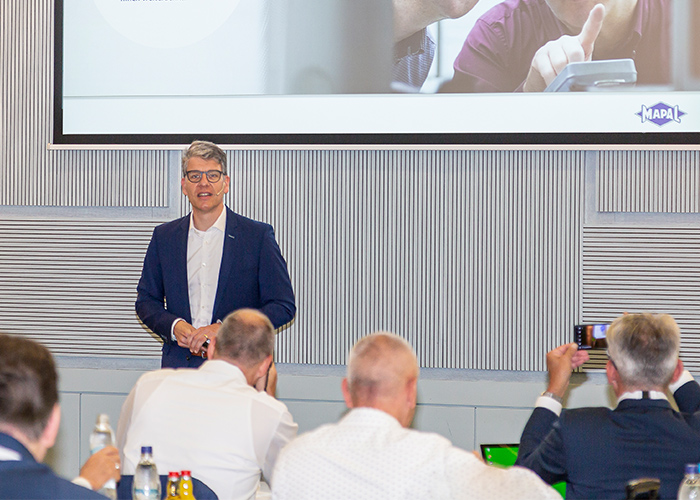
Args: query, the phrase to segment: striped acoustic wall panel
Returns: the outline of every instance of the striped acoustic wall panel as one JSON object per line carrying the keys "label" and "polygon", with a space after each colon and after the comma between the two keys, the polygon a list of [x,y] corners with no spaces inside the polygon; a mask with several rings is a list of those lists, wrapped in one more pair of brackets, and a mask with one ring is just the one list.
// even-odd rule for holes
{"label": "striped acoustic wall panel", "polygon": [[46,344],[55,354],[85,356],[158,356],[161,345],[139,324],[134,311],[135,290],[146,249],[154,223],[86,220],[42,220],[0,221],[0,332],[25,335]]}
{"label": "striped acoustic wall panel", "polygon": [[[584,231],[583,274],[583,316],[586,322],[609,322],[624,312],[649,312],[668,313],[675,317],[682,331],[681,356],[688,368],[700,372],[700,293],[700,228],[637,227],[633,228],[605,227],[586,227]],[[607,358],[601,355],[596,357],[596,366],[602,368]]]}
{"label": "striped acoustic wall panel", "polygon": [[[230,152],[233,179],[228,201],[241,214],[272,223],[289,265],[299,307],[296,324],[279,335],[278,359],[283,362],[343,364],[348,350],[358,337],[377,329],[389,329],[406,337],[416,348],[423,367],[543,370],[544,352],[565,339],[578,312],[580,230],[582,207],[583,153],[565,152],[285,152]],[[138,322],[133,311],[136,283],[154,222],[121,222],[53,219],[5,221],[0,226],[0,301],[0,322],[4,331],[39,337],[59,354],[77,355],[157,356],[158,346]]]}
{"label": "striped acoustic wall panel", "polygon": [[299,311],[295,325],[280,334],[278,358],[284,362],[340,364],[357,338],[377,329],[387,329],[405,336],[416,348],[423,367],[502,369],[542,369],[545,351],[564,339],[578,314],[580,234],[583,193],[583,152],[298,151],[294,152],[231,152],[230,156],[232,183],[229,204],[241,214],[271,223],[287,259],[296,292]]}
{"label": "striped acoustic wall panel", "polygon": [[47,145],[51,140],[53,104],[53,0],[30,0],[24,1],[0,0],[0,171],[2,175],[0,186],[0,206],[103,207],[166,207],[168,203],[168,151],[47,151]]}
{"label": "striped acoustic wall panel", "polygon": [[602,212],[645,213],[696,213],[700,211],[700,151],[632,151],[628,152],[599,152],[599,165],[597,179],[597,211]]}

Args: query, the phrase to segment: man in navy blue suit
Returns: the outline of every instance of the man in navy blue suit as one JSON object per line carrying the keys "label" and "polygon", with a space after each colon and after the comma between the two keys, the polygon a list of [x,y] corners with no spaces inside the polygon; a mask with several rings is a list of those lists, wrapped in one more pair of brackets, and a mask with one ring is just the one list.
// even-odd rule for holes
{"label": "man in navy blue suit", "polygon": [[120,479],[119,458],[116,448],[104,449],[91,457],[81,471],[80,482],[84,487],[57,476],[49,467],[41,463],[47,452],[54,444],[60,425],[60,408],[58,402],[57,375],[55,364],[49,351],[43,346],[25,338],[0,334],[0,499],[102,499],[106,498],[88,488],[98,489],[109,479]]}
{"label": "man in navy blue suit", "polygon": [[194,367],[202,365],[206,341],[215,337],[221,321],[232,311],[242,308],[255,308],[266,314],[276,329],[293,321],[296,311],[294,295],[286,264],[270,225],[243,217],[227,208],[222,201],[230,186],[225,153],[215,144],[204,141],[194,141],[182,157],[182,190],[191,203],[192,212],[187,216],[156,227],[145,257],[142,274],[137,289],[136,312],[144,324],[164,340],[162,367]]}
{"label": "man in navy blue suit", "polygon": [[[562,409],[562,401],[568,386],[572,370],[588,360],[587,351],[579,351],[576,344],[565,344],[547,354],[547,362],[550,379],[548,388],[541,396],[522,434],[517,464],[530,468],[549,483],[567,481],[566,500],[585,498],[611,499],[625,497],[625,484],[631,480],[645,477],[660,478],[660,498],[675,499],[684,473],[684,464],[700,462],[700,388],[679,360],[680,330],[671,315],[631,314],[616,319],[607,330],[609,360],[606,367],[607,378],[618,400],[616,409],[596,408]],[[666,394],[670,389],[681,412],[673,411]]]}

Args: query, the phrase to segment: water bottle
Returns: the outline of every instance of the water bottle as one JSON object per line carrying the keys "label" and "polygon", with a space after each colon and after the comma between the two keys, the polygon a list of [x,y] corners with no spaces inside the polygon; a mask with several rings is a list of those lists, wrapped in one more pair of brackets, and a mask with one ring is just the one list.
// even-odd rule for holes
{"label": "water bottle", "polygon": [[[89,442],[91,454],[93,454],[107,446],[114,446],[115,441],[114,434],[109,422],[109,416],[106,414],[98,414],[96,424],[89,438]],[[116,480],[110,478],[102,487],[98,492],[112,500],[117,500]]]}
{"label": "water bottle", "polygon": [[132,500],[160,500],[161,496],[161,485],[160,480],[156,466],[152,456],[152,446],[141,446],[141,457],[134,474],[132,490]]}
{"label": "water bottle", "polygon": [[687,464],[685,467],[685,476],[680,486],[677,496],[678,500],[700,500],[700,483],[699,464]]}

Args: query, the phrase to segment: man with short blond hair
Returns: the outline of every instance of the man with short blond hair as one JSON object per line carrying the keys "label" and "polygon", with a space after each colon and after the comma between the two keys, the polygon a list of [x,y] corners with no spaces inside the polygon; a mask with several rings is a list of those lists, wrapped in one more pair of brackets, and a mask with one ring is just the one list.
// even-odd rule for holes
{"label": "man with short blond hair", "polygon": [[358,499],[443,499],[510,498],[538,500],[560,499],[559,495],[529,471],[521,468],[506,470],[489,467],[471,453],[454,447],[447,439],[438,435],[409,429],[415,410],[419,370],[414,351],[406,341],[392,333],[378,332],[359,340],[350,354],[347,375],[342,384],[342,391],[349,413],[336,424],[325,425],[296,439],[282,451],[276,467],[272,491],[275,500]]}

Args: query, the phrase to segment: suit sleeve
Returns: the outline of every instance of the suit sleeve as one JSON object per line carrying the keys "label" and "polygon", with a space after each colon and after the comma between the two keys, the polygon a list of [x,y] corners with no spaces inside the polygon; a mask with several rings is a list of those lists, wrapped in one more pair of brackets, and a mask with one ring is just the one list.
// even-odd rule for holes
{"label": "suit sleeve", "polygon": [[676,390],[674,394],[674,398],[680,411],[687,414],[695,414],[700,412],[700,385],[694,380],[686,383]]}
{"label": "suit sleeve", "polygon": [[137,297],[135,305],[136,313],[143,323],[162,338],[167,343],[171,343],[171,329],[173,322],[179,317],[165,310],[165,291],[162,266],[159,255],[157,233],[154,231],[145,256],[142,274],[137,287]]}
{"label": "suit sleeve", "polygon": [[296,313],[295,298],[286,263],[274,236],[274,231],[270,225],[263,238],[260,253],[259,278],[260,300],[261,304],[260,310],[267,315],[275,328],[280,328],[294,319]]}
{"label": "suit sleeve", "polygon": [[565,459],[566,459],[560,425],[561,418],[551,411],[545,408],[537,407],[533,412],[522,434],[516,464],[530,469],[539,475],[545,482],[552,484],[566,479]]}

